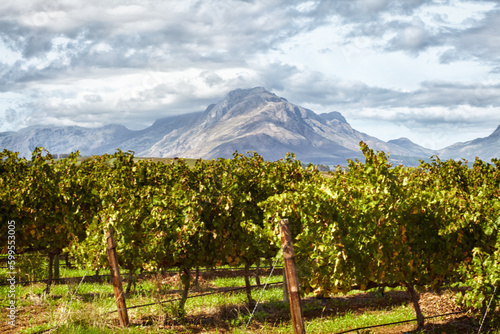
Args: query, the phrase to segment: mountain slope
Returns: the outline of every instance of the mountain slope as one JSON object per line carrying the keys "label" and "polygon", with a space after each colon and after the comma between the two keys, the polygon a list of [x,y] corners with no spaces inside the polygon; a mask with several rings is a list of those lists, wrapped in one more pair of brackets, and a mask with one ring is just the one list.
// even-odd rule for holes
{"label": "mountain slope", "polygon": [[500,126],[498,126],[496,130],[489,136],[484,138],[478,138],[471,141],[456,143],[437,152],[438,156],[443,159],[453,159],[457,160],[462,159],[466,159],[471,162],[475,160],[475,157],[478,157],[484,161],[490,162],[492,158],[500,158]]}
{"label": "mountain slope", "polygon": [[[222,100],[207,109],[194,126],[181,128],[168,134],[148,150],[142,153],[143,155],[166,156],[174,156],[214,158],[221,156],[226,157],[231,156],[235,151],[244,152],[255,150],[261,154],[267,159],[274,160],[281,158],[288,152],[308,151],[313,155],[319,154],[325,158],[337,158],[337,155],[345,156],[346,154],[357,155],[356,151],[341,146],[317,134],[317,128],[324,126],[325,121],[310,110],[295,106],[262,88],[258,87],[253,89],[232,91]],[[331,153],[327,152],[325,145],[330,145]]]}
{"label": "mountain slope", "polygon": [[391,140],[388,141],[389,144],[393,144],[406,149],[412,152],[421,156],[429,157],[436,153],[436,152],[430,149],[425,148],[412,142],[412,141],[407,138],[402,137],[402,138]]}
{"label": "mountain slope", "polygon": [[280,159],[288,152],[294,152],[299,159],[308,162],[330,164],[345,163],[347,157],[352,159],[361,158],[359,142],[364,141],[373,149],[388,151],[395,155],[408,156],[415,156],[413,151],[395,144],[387,143],[353,129],[339,112],[319,115],[310,110],[293,104],[260,87],[250,89],[239,89],[231,92],[215,105],[209,107],[195,124],[177,129],[166,135],[149,149],[139,154],[147,156],[173,156],[213,158],[222,156],[229,157],[236,150],[243,153],[255,150],[270,160]]}
{"label": "mountain slope", "polygon": [[136,152],[144,152],[151,148],[156,143],[167,134],[172,134],[171,137],[174,141],[177,137],[172,133],[179,133],[175,132],[180,128],[188,128],[194,125],[202,114],[202,112],[196,112],[182,115],[176,115],[160,119],[154,122],[153,125],[145,129],[136,132],[126,140],[121,143],[121,147],[125,147],[129,150]]}
{"label": "mountain slope", "polygon": [[438,152],[421,147],[404,138],[393,140],[386,142],[353,129],[343,116],[338,112],[324,113],[319,115],[310,110],[293,104],[260,87],[249,89],[238,89],[230,92],[220,101],[207,107],[206,111],[168,117],[157,120],[153,125],[140,131],[133,131],[119,125],[110,125],[99,128],[33,126],[16,132],[0,133],[0,147],[19,152],[29,158],[33,149],[37,146],[43,146],[53,153],[67,153],[78,150],[84,155],[112,153],[118,148],[124,151],[131,150],[138,156],[201,158],[208,159],[222,157],[231,157],[235,151],[242,153],[249,151],[256,151],[269,161],[283,158],[287,152],[294,152],[297,158],[306,163],[329,164],[346,164],[346,159],[363,159],[358,143],[363,140],[372,149],[389,153],[391,161],[396,164],[419,165],[418,159],[427,159],[432,155],[438,153],[446,157],[459,158],[472,153],[478,154],[482,157],[499,156],[500,127],[491,136],[466,143],[458,143]]}
{"label": "mountain slope", "polygon": [[73,126],[54,126],[50,127],[44,126],[31,126],[15,132],[0,133],[0,147],[20,153],[20,155],[31,159],[31,154],[34,149],[39,146],[43,146],[52,154],[68,153],[79,150],[82,155],[102,154],[108,152],[114,152],[116,148],[122,147],[121,144],[130,137],[134,136],[135,132],[130,130],[123,126],[119,125],[108,125],[100,128],[88,128]]}

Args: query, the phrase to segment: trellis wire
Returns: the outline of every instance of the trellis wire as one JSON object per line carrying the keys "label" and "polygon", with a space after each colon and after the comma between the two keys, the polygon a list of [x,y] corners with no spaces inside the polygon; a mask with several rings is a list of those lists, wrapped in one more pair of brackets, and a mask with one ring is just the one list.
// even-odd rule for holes
{"label": "trellis wire", "polygon": [[[185,299],[188,299],[200,297],[221,293],[226,293],[246,289],[246,287],[236,287],[238,288],[234,288],[221,291],[214,291],[202,294],[195,295],[189,296]],[[176,298],[174,299],[164,300],[164,301],[146,304],[131,306],[132,307],[127,307],[127,310],[149,306],[157,305],[172,302],[181,300],[183,298]],[[274,283],[270,283],[267,285],[276,285],[283,284],[283,282],[278,282]],[[114,310],[106,313],[113,313],[119,311],[117,310]],[[251,288],[260,287],[256,285],[257,286],[251,286]]]}
{"label": "trellis wire", "polygon": [[[61,317],[56,326],[43,330],[33,333],[35,334],[39,334],[49,332],[55,329],[59,326],[60,320],[62,320],[62,315],[64,315],[66,313],[64,312],[69,304],[73,299],[76,294],[76,293],[83,282],[84,278],[85,278],[88,271],[88,269],[87,269],[82,277],[82,278],[79,283],[75,290],[71,296],[70,302],[66,304],[65,308],[64,309],[62,313],[61,311]],[[96,258],[94,261],[94,264],[96,260],[97,262],[97,255]]]}
{"label": "trellis wire", "polygon": [[493,299],[496,293],[497,287],[496,285],[495,287],[492,296],[489,302],[486,310],[479,328],[478,333],[480,333],[482,329],[484,323],[488,312],[491,305]]}
{"label": "trellis wire", "polygon": [[[81,279],[88,278],[93,278],[110,277],[110,274],[100,274],[98,275],[87,275],[83,277],[70,277],[56,278],[52,278],[52,281],[60,281]],[[243,270],[243,268],[215,268],[214,270],[208,269],[200,270],[200,272],[223,271],[232,271]],[[34,283],[47,282],[49,279],[40,279],[42,280],[25,281],[21,281],[16,283],[21,285],[24,284]],[[150,272],[144,272],[139,275],[152,275],[157,274],[162,272],[160,271],[154,271]],[[163,273],[178,273],[178,270],[167,270]],[[10,285],[10,283],[0,283],[0,286]],[[249,270],[255,270],[257,267],[250,267]],[[266,269],[269,267],[260,267],[260,269]],[[275,269],[282,269],[282,267],[275,267]]]}
{"label": "trellis wire", "polygon": [[262,290],[258,300],[255,305],[253,310],[247,323],[245,327],[244,333],[245,333],[250,323],[255,312],[265,290],[271,277],[275,267],[282,252],[279,252],[279,254],[277,256],[270,273],[264,286]]}
{"label": "trellis wire", "polygon": [[[335,333],[337,334],[341,334],[358,331],[360,330],[386,326],[400,324],[404,323],[417,321],[417,319],[409,319],[411,320],[406,320],[390,323],[375,325],[363,327],[356,328],[340,332]],[[433,316],[425,317],[423,318],[426,319],[430,319],[449,315],[453,315],[458,314],[465,313],[468,311],[457,311],[459,312],[454,312],[443,314]]]}
{"label": "trellis wire", "polygon": [[63,312],[61,312],[61,317],[58,322],[59,324],[62,319],[62,317],[65,313],[65,311],[67,307],[71,302],[76,294],[76,293],[81,285],[82,284],[87,272],[85,272],[83,276],[78,285],[71,295],[71,298],[69,302],[67,303],[66,304],[63,310]]}
{"label": "trellis wire", "polygon": [[[284,282],[268,283],[279,259],[281,251],[277,256],[266,282],[262,290],[258,300],[245,327],[244,332],[245,333],[250,323],[265,290],[267,286],[281,284]],[[361,330],[398,324],[417,321],[417,319],[410,319],[412,320],[407,320],[390,323],[376,325],[356,328],[336,333],[337,334],[342,334]],[[221,291],[216,291],[198,295],[190,296],[187,298],[194,298],[214,294],[231,292],[244,289],[246,287],[240,287]],[[484,315],[482,319],[478,333],[480,333],[484,324],[488,312],[497,290],[497,286],[495,286],[492,297],[491,297]],[[160,304],[176,301],[182,299],[180,298],[173,299],[164,301],[141,305],[131,306],[126,309],[131,309],[138,308]],[[85,272],[78,285],[71,297],[71,301],[85,278],[86,277],[97,277],[111,276],[109,275],[102,275],[86,276],[86,272]],[[430,319],[450,315],[465,313],[468,311],[460,311],[449,313],[426,317],[423,319]],[[34,334],[43,333],[52,330],[58,326],[54,327],[37,332]],[[37,280],[39,281],[18,282],[20,283],[43,282],[47,280]],[[223,270],[241,269],[239,268],[220,268]],[[64,280],[65,278],[55,279],[53,280]],[[107,313],[113,313],[119,310],[115,310]],[[76,278],[74,277],[68,277],[67,279]],[[258,286],[252,286],[253,288]]]}

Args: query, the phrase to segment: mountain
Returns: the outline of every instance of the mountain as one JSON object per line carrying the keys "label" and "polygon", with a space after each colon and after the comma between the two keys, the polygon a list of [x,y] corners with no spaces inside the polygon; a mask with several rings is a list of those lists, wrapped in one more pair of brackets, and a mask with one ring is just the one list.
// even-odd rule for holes
{"label": "mountain", "polygon": [[347,158],[362,158],[358,143],[363,140],[374,149],[388,151],[399,156],[416,156],[412,151],[400,146],[384,142],[353,129],[339,112],[318,115],[310,110],[293,104],[261,87],[251,89],[239,89],[232,91],[223,99],[216,104],[209,106],[198,119],[167,134],[149,149],[138,154],[146,156],[180,156],[192,158],[202,157],[207,158],[230,157],[236,150],[240,152],[256,151],[269,160],[276,160],[284,157],[287,152],[294,152],[299,159],[308,162],[328,164],[345,164]]}
{"label": "mountain", "polygon": [[50,153],[68,153],[79,150],[82,155],[102,154],[108,152],[114,152],[116,148],[120,147],[124,140],[134,135],[134,132],[121,125],[109,125],[98,128],[88,128],[73,126],[42,126],[38,125],[28,127],[15,132],[8,132],[0,133],[0,147],[16,152],[20,152],[20,156],[31,158],[31,153],[36,147],[41,146],[45,147]]}
{"label": "mountain", "polygon": [[492,158],[500,158],[500,126],[498,126],[496,130],[489,136],[484,138],[478,138],[471,141],[456,143],[436,152],[441,159],[454,159],[456,160],[463,159],[473,162],[477,156],[484,161],[490,162]]}
{"label": "mountain", "polygon": [[406,149],[412,152],[415,156],[429,157],[435,154],[436,153],[434,150],[428,149],[414,143],[410,140],[407,138],[403,137],[398,139],[393,140],[389,140],[388,143],[393,144]]}
{"label": "mountain", "polygon": [[[169,134],[174,137],[180,128],[188,128],[194,125],[202,115],[202,112],[197,112],[180,115],[176,115],[154,121],[153,125],[143,130],[135,132],[132,136],[122,142],[120,147],[124,147],[128,150],[131,150],[143,156],[143,152],[147,151],[167,134]],[[164,155],[151,155],[153,156],[164,157]],[[113,151],[109,153],[115,152]]]}
{"label": "mountain", "polygon": [[[287,152],[294,152],[297,158],[306,163],[325,164],[329,165],[346,164],[346,159],[363,159],[359,146],[360,141],[366,142],[371,149],[389,152],[391,161],[398,164],[418,165],[418,159],[426,159],[437,152],[422,147],[404,138],[393,140],[386,142],[353,129],[340,112],[335,111],[318,115],[310,110],[293,104],[261,87],[249,89],[237,89],[230,92],[221,100],[207,107],[205,111],[167,117],[157,120],[151,127],[138,131],[132,131],[120,125],[111,125],[93,129],[78,127],[33,126],[14,132],[0,133],[0,147],[20,152],[22,156],[30,157],[35,146],[43,146],[53,153],[67,153],[77,150],[83,155],[113,153],[118,147],[124,151],[131,150],[138,156],[201,158],[208,159],[223,157],[231,157],[234,152],[256,151],[269,161],[283,158]],[[476,152],[483,146],[485,154],[495,154],[498,150],[499,129],[493,135],[476,144]],[[450,155],[467,151],[469,143],[442,152]],[[492,136],[497,138],[497,145],[490,148],[495,139]]]}

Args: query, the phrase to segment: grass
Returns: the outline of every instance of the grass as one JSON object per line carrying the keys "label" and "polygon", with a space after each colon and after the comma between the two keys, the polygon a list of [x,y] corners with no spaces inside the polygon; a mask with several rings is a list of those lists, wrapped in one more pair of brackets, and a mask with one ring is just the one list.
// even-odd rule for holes
{"label": "grass", "polygon": [[[352,328],[357,328],[406,320],[414,319],[414,312],[412,308],[405,305],[391,310],[385,310],[365,312],[361,314],[357,314],[351,311],[346,312],[344,315],[340,315],[314,318],[309,320],[305,320],[305,328],[307,333],[334,333],[346,330]],[[266,326],[260,331],[264,333],[278,333],[289,334],[293,333],[293,330],[288,322],[282,322],[275,326],[271,326],[267,323],[267,331]],[[243,333],[245,328],[233,331],[235,333]]]}
{"label": "grass", "polygon": [[[40,283],[16,287],[19,333],[33,333],[57,326],[57,333],[151,333],[159,331],[163,333],[243,333],[252,311],[247,305],[247,299],[245,291],[215,294],[186,300],[186,317],[179,317],[176,302],[139,308],[129,309],[130,327],[122,330],[118,324],[112,285],[108,283],[90,282],[78,283],[74,282],[70,284],[54,284],[48,297],[41,295],[46,284]],[[317,300],[311,294],[303,299],[303,311],[307,333],[333,333],[348,329],[414,319],[414,311],[404,291],[393,289],[383,295],[375,290],[363,293],[352,292],[344,296],[336,296],[326,300]],[[267,288],[246,332],[273,333],[293,333],[290,323],[289,306],[282,302],[283,293],[281,287],[271,287]],[[163,276],[158,274],[139,279],[126,300],[128,307],[179,298],[181,287],[178,275],[170,274]],[[240,287],[245,285],[241,272],[234,274],[221,272],[217,275],[207,271],[201,275],[199,288],[194,287],[190,294],[206,293],[224,287]],[[436,321],[431,324],[440,330],[429,330],[428,333],[466,333],[470,331],[461,329],[462,323],[452,319],[442,325]],[[373,329],[374,333],[397,333],[414,329],[415,323],[404,324]],[[8,287],[0,287],[1,317],[6,317],[5,305]],[[76,269],[61,271],[61,275],[77,277],[83,273]],[[281,282],[282,276],[276,272],[271,278],[271,282]],[[251,294],[256,301],[259,297],[261,290],[255,289]],[[262,274],[261,279],[263,285],[268,278]],[[0,326],[0,332],[7,332],[5,327]],[[251,284],[255,284],[255,278],[251,277]]]}
{"label": "grass", "polygon": [[[222,287],[240,287],[245,285],[244,277],[217,277],[211,281],[214,285]],[[269,281],[269,283],[274,283],[283,281],[282,280],[282,276],[280,275],[273,275]],[[262,286],[267,281],[267,277],[265,277],[261,275],[259,275]],[[256,284],[255,279],[254,277],[250,277],[250,282],[252,285]]]}
{"label": "grass", "polygon": [[[72,277],[78,277],[91,276],[95,275],[95,273],[85,269],[76,269],[78,268],[73,269],[69,269],[61,266],[60,271],[60,276],[61,278]],[[106,273],[108,272],[104,273],[102,274],[108,274]]]}
{"label": "grass", "polygon": [[357,328],[389,323],[413,319],[416,317],[413,309],[407,305],[403,305],[390,310],[368,311],[361,314],[356,314],[351,311],[347,312],[344,315],[327,318],[321,318],[310,321],[307,326],[308,332],[315,333],[328,333],[339,332],[349,328]]}

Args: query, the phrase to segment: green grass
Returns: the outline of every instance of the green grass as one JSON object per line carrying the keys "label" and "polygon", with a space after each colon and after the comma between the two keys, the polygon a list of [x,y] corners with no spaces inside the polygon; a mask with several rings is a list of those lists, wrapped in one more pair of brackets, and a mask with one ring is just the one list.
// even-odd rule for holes
{"label": "green grass", "polygon": [[[242,333],[252,311],[247,305],[247,297],[244,290],[235,292],[223,293],[188,299],[185,308],[187,316],[186,321],[178,317],[178,302],[168,303],[133,309],[129,309],[129,318],[133,321],[133,325],[126,329],[120,329],[117,324],[117,317],[115,305],[112,284],[106,283],[74,282],[70,284],[54,284],[51,288],[51,295],[45,298],[42,294],[46,284],[40,283],[24,286],[16,285],[16,294],[19,309],[23,309],[25,324],[28,328],[20,333],[31,333],[57,326],[57,333],[153,333],[159,331],[166,333],[168,328],[173,333],[179,332],[188,333],[196,327],[197,331],[213,333],[229,331],[236,333]],[[413,319],[415,318],[413,307],[409,303],[395,304],[388,306],[374,306],[368,303],[360,307],[350,308],[349,301],[358,291],[352,291],[344,298],[335,298],[325,301],[309,299],[303,305],[307,333],[333,333],[348,329]],[[247,330],[247,333],[255,332],[266,333],[293,333],[290,322],[289,305],[282,303],[283,293],[282,288],[270,286],[263,294],[258,308],[252,319],[251,324],[255,330]],[[178,280],[167,279],[158,275],[138,279],[126,301],[128,307],[158,302],[179,297],[181,288]],[[218,277],[201,280],[199,289],[192,287],[191,296],[200,293],[205,293],[221,287],[241,287],[245,285],[244,277]],[[381,305],[392,304],[389,294],[383,296],[374,290],[365,295],[376,301],[386,300]],[[82,271],[77,269],[61,271],[61,276],[82,276]],[[259,299],[262,289],[254,289],[251,294],[255,300]],[[0,287],[0,298],[5,298],[9,286]],[[273,275],[270,283],[282,281],[282,275]],[[265,284],[267,276],[260,275],[261,284]],[[162,325],[167,318],[172,327]],[[250,277],[251,284],[255,284],[255,277]],[[378,332],[383,332],[388,327],[381,327]],[[172,284],[163,284],[166,280]],[[447,329],[447,334],[454,331]],[[199,324],[203,321],[209,321],[204,324]]]}
{"label": "green grass", "polygon": [[[244,277],[220,277],[213,279],[211,282],[215,285],[221,287],[238,287],[245,286],[245,284]],[[270,283],[281,282],[282,280],[282,276],[280,275],[278,276],[272,276],[269,282]],[[268,278],[261,275],[260,276],[259,275],[260,279],[262,285],[264,285]],[[251,276],[253,277],[250,277],[250,282],[251,286],[256,284],[255,277]]]}
{"label": "green grass", "polygon": [[[321,317],[304,321],[305,327],[307,333],[334,333],[351,329],[401,321],[414,319],[414,310],[406,305],[389,310],[385,310],[366,312],[359,314],[355,314],[351,312],[341,315],[326,317]],[[282,322],[276,326],[271,326],[265,323],[261,332],[266,333],[268,332],[284,334],[289,334],[293,333],[293,329],[288,321]],[[244,333],[244,326],[235,329],[233,333]],[[389,329],[390,326],[384,328]]]}
{"label": "green grass", "polygon": [[[82,269],[74,268],[70,269],[61,266],[60,271],[60,278],[73,277],[95,276],[95,271],[90,271],[86,269]],[[108,272],[105,272],[101,273],[100,271],[100,274],[108,274]]]}
{"label": "green grass", "polygon": [[[31,253],[29,254],[21,255],[16,258],[16,268],[17,272],[16,281],[30,281],[46,279],[48,276],[48,270],[47,257],[39,254]],[[71,269],[66,268],[64,259],[60,257],[59,264],[59,278],[91,276],[95,275],[95,271],[91,271],[84,269],[73,268]],[[0,268],[0,278],[4,281],[10,271],[5,268]],[[107,274],[110,272],[103,272],[103,274]]]}
{"label": "green grass", "polygon": [[[226,305],[243,305],[247,303],[246,291],[237,291],[239,292],[222,293],[205,296],[201,298],[190,298],[186,303],[186,311],[197,313],[202,311],[207,308],[212,309]],[[273,302],[281,300],[283,295],[282,288],[269,288],[264,291],[261,302],[265,303],[268,302]],[[257,300],[261,294],[261,290],[254,290],[252,293],[252,297]]]}
{"label": "green grass", "polygon": [[[338,316],[325,319],[321,318],[315,319],[307,323],[306,328],[310,333],[329,333],[342,331],[347,329],[365,327],[401,321],[415,319],[415,313],[413,308],[407,305],[403,305],[392,309],[367,312],[360,314],[356,314],[349,312],[341,316]],[[383,327],[387,329],[391,327]]]}
{"label": "green grass", "polygon": [[54,285],[51,289],[51,293],[57,295],[61,295],[72,294],[76,293],[81,295],[84,294],[112,294],[114,291],[112,285],[104,283],[85,283],[78,284],[68,284]]}

